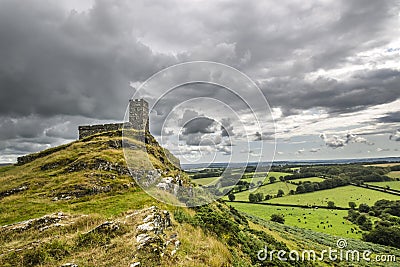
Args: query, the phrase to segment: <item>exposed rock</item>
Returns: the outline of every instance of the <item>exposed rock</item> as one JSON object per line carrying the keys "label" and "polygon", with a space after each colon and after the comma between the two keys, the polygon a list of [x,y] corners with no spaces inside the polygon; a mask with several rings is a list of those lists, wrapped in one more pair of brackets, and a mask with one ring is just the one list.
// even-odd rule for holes
{"label": "exposed rock", "polygon": [[107,233],[114,232],[120,229],[120,226],[118,222],[112,221],[107,221],[103,223],[94,228],[86,233],[86,234],[93,233]]}
{"label": "exposed rock", "polygon": [[95,159],[95,161],[89,163],[81,161],[77,161],[73,163],[68,167],[66,171],[69,172],[75,172],[83,170],[93,170],[110,171],[114,171],[118,173],[120,175],[126,175],[130,174],[128,168],[123,165],[118,163],[114,163],[101,159]]}
{"label": "exposed rock", "polygon": [[160,182],[161,175],[161,171],[156,169],[154,170],[143,170],[133,169],[129,169],[131,175],[141,186],[146,188],[154,185],[158,182]]}
{"label": "exposed rock", "polygon": [[40,231],[43,231],[50,228],[51,227],[57,227],[65,225],[66,224],[60,224],[59,222],[63,220],[65,220],[69,218],[69,216],[61,212],[57,213],[56,213],[48,215],[38,218],[16,223],[9,225],[2,226],[2,230],[5,231],[15,231],[20,232],[25,231],[29,229],[36,229]]}
{"label": "exposed rock", "polygon": [[140,232],[142,232],[153,231],[155,227],[154,228],[154,224],[153,222],[150,222],[142,224],[137,227]]}
{"label": "exposed rock", "polygon": [[152,207],[132,213],[126,216],[127,219],[134,217],[138,219],[143,223],[137,226],[138,234],[135,239],[137,243],[135,256],[139,262],[148,261],[150,257],[156,263],[163,257],[167,256],[172,256],[176,253],[180,243],[177,233],[167,235],[166,232],[172,229],[170,214],[167,210],[159,210],[157,207],[153,206]]}
{"label": "exposed rock", "polygon": [[78,265],[74,263],[66,263],[60,266],[61,267],[78,267]]}
{"label": "exposed rock", "polygon": [[5,197],[8,196],[24,191],[29,189],[30,188],[26,185],[21,185],[23,186],[20,186],[16,188],[11,189],[1,192],[0,193],[0,199]]}

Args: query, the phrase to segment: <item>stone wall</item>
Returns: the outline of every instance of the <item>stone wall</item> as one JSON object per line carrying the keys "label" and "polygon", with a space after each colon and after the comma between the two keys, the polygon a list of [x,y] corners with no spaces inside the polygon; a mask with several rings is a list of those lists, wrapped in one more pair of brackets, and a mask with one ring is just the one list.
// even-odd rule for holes
{"label": "stone wall", "polygon": [[148,102],[143,99],[130,99],[129,102],[129,121],[131,125],[134,129],[140,130],[144,130],[149,131],[149,111]]}
{"label": "stone wall", "polygon": [[80,126],[78,127],[79,135],[79,139],[82,139],[89,136],[103,132],[114,131],[118,130],[122,130],[123,126],[123,123],[114,123],[110,124],[90,125]]}

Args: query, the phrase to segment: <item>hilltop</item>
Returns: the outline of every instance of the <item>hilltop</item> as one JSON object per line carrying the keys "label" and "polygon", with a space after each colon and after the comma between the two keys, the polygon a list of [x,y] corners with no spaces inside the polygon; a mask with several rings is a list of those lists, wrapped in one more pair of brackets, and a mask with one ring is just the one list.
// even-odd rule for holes
{"label": "hilltop", "polygon": [[[267,246],[269,250],[310,249],[322,249],[330,246],[335,247],[336,237],[246,216],[222,202],[217,202],[197,208],[187,208],[171,206],[156,200],[148,195],[138,186],[130,175],[124,159],[122,147],[121,131],[111,131],[90,136],[74,142],[27,156],[19,165],[0,167],[0,224],[2,228],[0,235],[0,266],[209,266],[312,266],[317,264],[312,262],[258,261],[257,252]],[[187,175],[165,157],[176,160],[148,133],[146,139],[146,146],[153,164],[162,171],[164,176],[180,176],[188,183]],[[356,246],[366,248],[373,245],[355,240]],[[373,244],[375,251],[385,251],[385,247]],[[330,263],[318,263],[318,265],[330,266]]]}

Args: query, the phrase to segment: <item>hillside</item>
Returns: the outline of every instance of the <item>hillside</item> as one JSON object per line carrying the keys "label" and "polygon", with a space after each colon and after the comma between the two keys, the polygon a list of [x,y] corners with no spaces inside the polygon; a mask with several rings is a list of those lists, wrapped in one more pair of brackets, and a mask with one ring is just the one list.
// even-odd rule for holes
{"label": "hillside", "polygon": [[[0,167],[0,224],[2,228],[0,232],[0,266],[204,266],[331,266],[329,262],[309,262],[261,261],[257,260],[257,252],[267,246],[269,250],[310,249],[322,249],[335,244],[335,237],[319,234],[320,239],[309,239],[314,233],[251,217],[247,217],[222,202],[216,202],[212,204],[195,208],[186,208],[171,206],[154,199],[141,190],[129,174],[125,162],[122,148],[121,131],[116,131],[96,135],[55,148],[28,156],[20,165]],[[185,174],[165,158],[165,151],[151,135],[146,135],[146,143],[152,163],[163,171],[163,175],[170,176],[180,175],[187,183]],[[373,245],[375,252],[386,251],[384,246]],[[361,247],[368,247],[369,243],[353,240]],[[142,159],[138,156],[138,167]],[[347,266],[344,262],[339,266]]]}

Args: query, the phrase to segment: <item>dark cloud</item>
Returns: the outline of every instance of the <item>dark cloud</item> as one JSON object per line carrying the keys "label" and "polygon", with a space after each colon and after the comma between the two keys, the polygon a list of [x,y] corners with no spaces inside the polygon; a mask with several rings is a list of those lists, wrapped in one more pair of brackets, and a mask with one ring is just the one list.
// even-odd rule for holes
{"label": "dark cloud", "polygon": [[396,112],[391,112],[389,113],[385,116],[378,118],[379,123],[380,122],[387,123],[396,123],[400,122],[400,111]]}
{"label": "dark cloud", "polygon": [[321,77],[314,81],[307,81],[303,79],[294,77],[289,77],[277,78],[262,84],[263,91],[272,106],[281,106],[285,114],[292,114],[300,111],[318,107],[326,109],[330,113],[337,113],[350,112],[365,109],[371,106],[392,102],[400,98],[398,85],[400,84],[400,71],[388,69],[380,70],[367,70],[356,72],[349,80],[341,81]]}
{"label": "dark cloud", "polygon": [[259,133],[261,132],[257,132],[255,133],[255,137],[254,141],[270,141],[275,139],[274,136],[275,133],[271,132],[267,132]]}
{"label": "dark cloud", "polygon": [[233,131],[234,128],[230,119],[222,119],[221,123],[222,137],[231,137],[235,135]]}
{"label": "dark cloud", "polygon": [[84,13],[66,12],[59,8],[56,2],[48,1],[6,1],[0,3],[0,33],[2,37],[0,44],[0,86],[2,93],[0,100],[0,114],[4,115],[25,116],[33,113],[45,116],[52,116],[57,114],[72,115],[80,115],[97,119],[121,119],[129,98],[133,92],[128,82],[143,80],[163,66],[173,63],[173,57],[156,54],[134,36],[127,38],[127,34],[133,25],[123,22],[123,18],[117,15],[124,13],[124,4],[117,1],[96,1],[94,8]]}
{"label": "dark cloud", "polygon": [[215,124],[216,122],[212,119],[204,117],[199,117],[191,120],[186,123],[183,127],[183,129],[182,133],[186,135],[190,134],[201,133],[203,134],[208,133],[214,133],[216,129]]}

